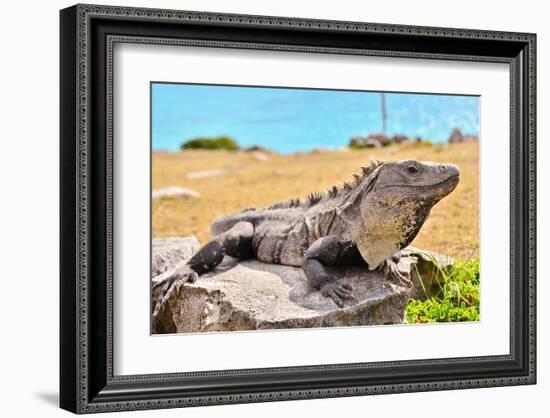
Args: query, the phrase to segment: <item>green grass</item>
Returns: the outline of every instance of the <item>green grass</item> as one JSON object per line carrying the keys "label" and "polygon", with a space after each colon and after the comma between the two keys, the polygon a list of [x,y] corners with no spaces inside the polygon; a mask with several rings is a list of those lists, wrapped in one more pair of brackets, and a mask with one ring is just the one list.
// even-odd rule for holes
{"label": "green grass", "polygon": [[457,260],[449,269],[444,269],[437,264],[436,260],[432,260],[436,267],[435,276],[435,283],[428,292],[428,281],[426,277],[423,278],[417,273],[425,294],[426,300],[412,299],[406,308],[406,321],[411,324],[418,323],[452,322],[465,321],[479,321],[480,317],[479,310],[479,259],[472,258],[467,260]]}

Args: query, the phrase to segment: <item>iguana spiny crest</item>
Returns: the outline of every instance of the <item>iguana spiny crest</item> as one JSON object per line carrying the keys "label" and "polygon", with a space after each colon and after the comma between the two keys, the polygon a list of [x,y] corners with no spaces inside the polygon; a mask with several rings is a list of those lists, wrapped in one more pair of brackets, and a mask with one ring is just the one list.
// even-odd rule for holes
{"label": "iguana spiny crest", "polygon": [[370,162],[362,166],[360,173],[354,173],[349,180],[335,185],[323,192],[315,192],[311,193],[304,198],[296,198],[286,199],[270,206],[266,209],[279,209],[299,207],[306,208],[339,198],[351,192],[365,181],[368,181],[369,176],[379,167],[385,163],[379,160],[371,160]]}

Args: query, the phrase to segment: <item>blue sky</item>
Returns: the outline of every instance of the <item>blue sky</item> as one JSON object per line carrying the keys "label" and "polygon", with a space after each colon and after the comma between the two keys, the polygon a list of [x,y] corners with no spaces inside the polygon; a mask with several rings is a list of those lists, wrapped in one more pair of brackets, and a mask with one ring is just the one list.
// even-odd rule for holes
{"label": "blue sky", "polygon": [[[261,145],[282,153],[305,151],[320,147],[333,149],[347,145],[352,136],[382,131],[382,121],[380,92],[370,92],[204,85],[152,83],[152,149],[175,151],[184,142],[195,137],[231,136],[242,146]],[[386,93],[387,123],[387,133],[421,137],[436,142],[446,141],[452,129],[456,126],[465,133],[479,135],[479,96],[438,95],[399,93]]]}

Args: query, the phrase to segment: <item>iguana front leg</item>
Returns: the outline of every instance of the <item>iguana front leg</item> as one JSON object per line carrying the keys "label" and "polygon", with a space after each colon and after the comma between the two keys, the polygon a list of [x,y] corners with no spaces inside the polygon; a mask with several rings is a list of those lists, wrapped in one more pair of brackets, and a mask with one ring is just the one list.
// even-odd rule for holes
{"label": "iguana front leg", "polygon": [[211,270],[221,263],[225,255],[228,255],[240,259],[244,259],[249,258],[252,254],[252,240],[254,233],[254,226],[249,222],[238,222],[229,230],[215,237],[205,245],[186,263],[178,266],[170,272],[166,273],[166,278],[155,285],[153,289],[153,293],[158,292],[160,295],[159,300],[163,298],[169,291],[175,282],[181,280],[191,283],[195,282],[199,276]]}
{"label": "iguana front leg", "polygon": [[319,289],[324,296],[329,297],[340,307],[343,307],[345,299],[353,299],[352,288],[346,284],[339,284],[326,270],[325,266],[332,266],[340,264],[347,264],[348,259],[353,258],[353,244],[348,242],[342,242],[335,236],[328,236],[319,239],[312,244],[305,253],[303,265],[303,269],[311,287],[315,289]]}

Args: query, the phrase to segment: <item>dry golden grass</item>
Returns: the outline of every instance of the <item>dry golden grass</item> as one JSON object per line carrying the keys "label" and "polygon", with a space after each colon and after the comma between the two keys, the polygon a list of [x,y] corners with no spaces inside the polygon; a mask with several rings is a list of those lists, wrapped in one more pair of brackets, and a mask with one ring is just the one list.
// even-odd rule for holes
{"label": "dry golden grass", "polygon": [[[429,218],[412,244],[420,248],[466,258],[476,256],[479,243],[479,149],[477,141],[459,144],[439,145],[411,144],[395,145],[380,149],[317,152],[289,155],[271,155],[268,161],[261,161],[249,152],[203,151],[187,151],[176,153],[157,152],[153,154],[152,181],[154,189],[171,186],[179,186],[192,189],[200,193],[201,197],[197,199],[162,199],[153,201],[153,234],[154,238],[195,235],[203,244],[210,239],[210,224],[216,217],[250,207],[262,208],[282,199],[304,196],[311,192],[320,191],[346,179],[369,159],[413,159],[457,164],[461,170],[461,180],[455,191],[434,207]],[[226,171],[225,175],[195,179],[187,179],[188,172],[207,170],[222,169]]]}

